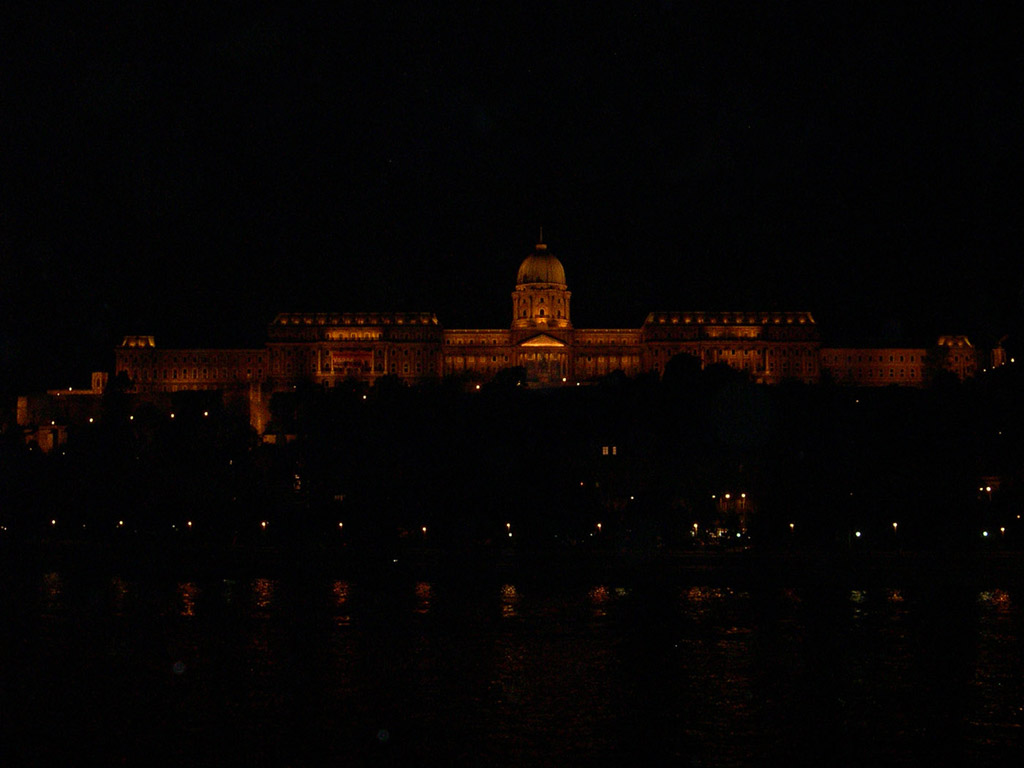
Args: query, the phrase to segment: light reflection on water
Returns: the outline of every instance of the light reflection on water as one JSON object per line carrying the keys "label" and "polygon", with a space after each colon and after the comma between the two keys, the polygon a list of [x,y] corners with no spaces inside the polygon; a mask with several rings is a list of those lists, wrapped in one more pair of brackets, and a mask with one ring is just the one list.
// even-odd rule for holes
{"label": "light reflection on water", "polygon": [[119,616],[123,614],[127,606],[129,593],[129,586],[127,581],[120,577],[116,576],[111,579],[112,607],[114,614]]}
{"label": "light reflection on water", "polygon": [[969,722],[979,754],[1011,753],[1019,746],[1024,725],[1024,697],[1020,683],[1024,670],[1021,633],[1022,617],[1019,608],[1009,592],[1001,589],[979,591],[976,602],[979,608],[979,627],[976,659],[969,682],[970,700]]}
{"label": "light reflection on water", "polygon": [[43,575],[41,588],[42,604],[42,610],[44,614],[52,614],[60,611],[63,607],[63,600],[64,582],[61,574],[54,572],[50,572]]}
{"label": "light reflection on water", "polygon": [[347,605],[349,598],[350,586],[347,581],[336,580],[331,585],[331,592],[333,596],[335,609],[334,620],[335,625],[339,627],[348,626],[351,622],[351,617],[348,611]]}
{"label": "light reflection on water", "polygon": [[261,613],[267,612],[270,608],[274,607],[275,598],[275,594],[277,587],[276,581],[265,578],[258,578],[253,580],[251,588],[252,592],[252,602],[255,608]]}
{"label": "light reflection on water", "polygon": [[178,590],[181,606],[179,612],[181,616],[187,617],[191,617],[195,616],[195,610],[196,602],[199,592],[198,586],[193,582],[186,582],[178,584]]}
{"label": "light reflection on water", "polygon": [[266,578],[140,582],[121,576],[93,582],[62,572],[47,572],[31,583],[29,618],[9,627],[3,688],[24,705],[15,719],[29,746],[45,738],[45,714],[57,699],[96,704],[61,711],[67,726],[110,763],[123,760],[94,738],[97,722],[110,724],[145,756],[162,752],[175,732],[178,764],[198,764],[204,749],[228,736],[243,738],[247,756],[274,754],[279,762],[338,760],[517,765],[621,764],[636,759],[645,764],[734,765],[775,761],[804,764],[911,764],[920,759],[995,766],[1020,753],[1019,736],[1024,725],[1024,625],[1017,588],[968,589],[869,585],[756,586],[512,582],[475,589],[444,581],[368,582]]}
{"label": "light reflection on water", "polygon": [[501,610],[503,618],[515,618],[517,615],[516,607],[519,601],[519,596],[516,587],[510,584],[506,584],[501,587]]}
{"label": "light reflection on water", "polygon": [[415,586],[415,593],[417,600],[416,608],[415,609],[417,613],[423,615],[429,612],[433,595],[433,588],[431,584],[427,582],[418,582]]}

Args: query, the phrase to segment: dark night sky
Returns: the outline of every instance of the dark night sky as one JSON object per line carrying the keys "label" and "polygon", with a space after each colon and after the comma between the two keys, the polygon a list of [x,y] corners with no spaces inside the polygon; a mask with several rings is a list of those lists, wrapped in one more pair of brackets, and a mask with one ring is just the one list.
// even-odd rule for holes
{"label": "dark night sky", "polygon": [[0,266],[0,360],[10,389],[85,383],[88,370],[111,367],[113,345],[125,333],[155,333],[160,346],[257,345],[278,310],[433,310],[447,327],[505,327],[517,263],[532,249],[539,224],[568,272],[576,326],[637,326],[654,309],[811,309],[829,340],[926,341],[939,332],[968,332],[979,344],[991,344],[1015,322],[1023,279],[1024,78],[1018,18],[979,4],[925,4],[912,11],[825,3],[812,12],[638,0],[619,4],[515,3],[371,3],[358,12],[329,2],[258,11],[246,3],[100,3],[60,16],[39,9],[8,15],[0,42]]}

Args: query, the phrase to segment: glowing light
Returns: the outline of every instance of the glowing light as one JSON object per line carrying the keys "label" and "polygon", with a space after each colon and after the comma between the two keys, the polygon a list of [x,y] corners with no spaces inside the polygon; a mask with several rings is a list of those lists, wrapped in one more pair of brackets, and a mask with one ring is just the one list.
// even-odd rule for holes
{"label": "glowing light", "polygon": [[562,377],[562,382],[565,383],[567,382],[567,378],[566,377]]}
{"label": "glowing light", "polygon": [[730,500],[731,498],[731,494],[727,493],[723,496],[726,500]]}
{"label": "glowing light", "polygon": [[51,420],[51,425],[55,425],[55,421]]}
{"label": "glowing light", "polygon": [[855,537],[860,538],[862,534],[861,533],[860,531],[856,531],[855,533]]}
{"label": "glowing light", "polygon": [[204,411],[203,414],[204,417],[208,417],[209,416],[209,412],[208,411]]}
{"label": "glowing light", "polygon": [[268,522],[264,520],[265,521],[261,521],[260,525],[262,529],[266,529],[268,524]]}
{"label": "glowing light", "polygon": [[630,497],[631,502],[633,500],[635,500],[635,498],[632,494]]}
{"label": "glowing light", "polygon": [[602,525],[599,521],[596,525],[597,530],[600,531],[602,530]]}
{"label": "glowing light", "polygon": [[130,421],[133,421],[134,419],[134,415],[130,415],[129,418]]}
{"label": "glowing light", "polygon": [[898,523],[897,522],[893,522],[892,525],[894,531],[895,533],[898,527]]}
{"label": "glowing light", "polygon": [[741,533],[739,532],[736,533],[736,538],[741,538]]}
{"label": "glowing light", "polygon": [[51,526],[55,526],[56,525],[56,521],[55,519],[51,519],[50,524],[51,522]]}
{"label": "glowing light", "polygon": [[474,386],[476,390],[480,390],[481,388],[482,387],[478,384]]}
{"label": "glowing light", "polygon": [[362,395],[362,400],[364,400],[364,402],[367,398],[366,394]]}
{"label": "glowing light", "polygon": [[94,423],[94,418],[92,417],[90,417],[88,421],[90,422],[88,423]]}
{"label": "glowing light", "polygon": [[741,493],[741,498],[744,499],[746,498],[746,493]]}
{"label": "glowing light", "polygon": [[339,521],[338,524],[338,528],[341,529],[343,528],[343,522]]}
{"label": "glowing light", "polygon": [[988,537],[988,531],[983,531],[982,534],[983,537]]}
{"label": "glowing light", "polygon": [[1000,532],[1001,534],[1005,534],[1005,527],[1000,527]]}
{"label": "glowing light", "polygon": [[119,526],[117,527],[123,527],[124,523],[123,520],[119,520],[117,525]]}
{"label": "glowing light", "polygon": [[506,524],[506,528],[510,530],[512,524],[507,522]]}
{"label": "glowing light", "polygon": [[992,489],[991,486],[987,486],[986,485],[985,490],[987,493],[991,493]]}
{"label": "glowing light", "polygon": [[192,526],[192,521],[187,521],[187,527],[191,528]]}
{"label": "glowing light", "polygon": [[170,418],[173,419],[175,418],[175,414],[173,413],[174,412],[170,413]]}
{"label": "glowing light", "polygon": [[792,532],[795,528],[795,523],[791,522],[789,525],[789,526]]}
{"label": "glowing light", "polygon": [[699,527],[698,523],[696,522],[692,525],[694,532],[697,532]]}
{"label": "glowing light", "polygon": [[424,525],[421,529],[422,533],[425,535],[427,532],[427,527],[425,526]]}

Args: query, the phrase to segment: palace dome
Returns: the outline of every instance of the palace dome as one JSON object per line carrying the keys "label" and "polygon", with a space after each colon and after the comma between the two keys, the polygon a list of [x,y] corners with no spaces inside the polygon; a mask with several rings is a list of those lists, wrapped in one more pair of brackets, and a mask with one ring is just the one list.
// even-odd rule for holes
{"label": "palace dome", "polygon": [[534,253],[528,256],[520,265],[517,276],[517,285],[540,283],[566,284],[564,268],[559,260],[547,251],[547,246],[543,242],[536,245]]}

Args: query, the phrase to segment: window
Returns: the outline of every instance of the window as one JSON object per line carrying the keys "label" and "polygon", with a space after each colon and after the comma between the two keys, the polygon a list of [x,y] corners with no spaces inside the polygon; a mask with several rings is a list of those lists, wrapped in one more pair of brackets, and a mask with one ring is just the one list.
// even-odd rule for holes
{"label": "window", "polygon": [[540,317],[544,317],[545,315],[544,309],[540,309],[539,311],[539,315]]}

